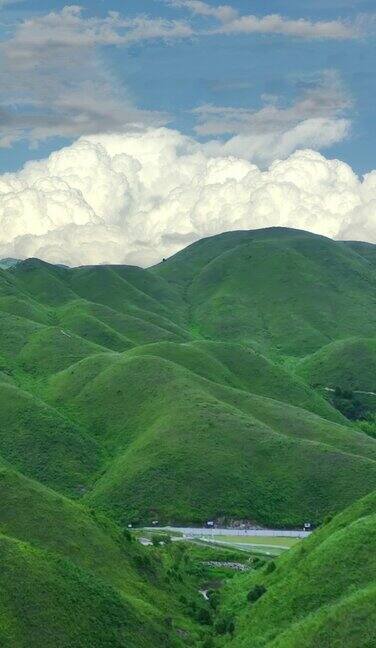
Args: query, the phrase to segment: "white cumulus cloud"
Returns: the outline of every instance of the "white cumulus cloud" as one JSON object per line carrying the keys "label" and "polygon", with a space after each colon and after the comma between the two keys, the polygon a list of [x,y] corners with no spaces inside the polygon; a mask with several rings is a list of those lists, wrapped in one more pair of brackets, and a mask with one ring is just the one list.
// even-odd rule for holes
{"label": "white cumulus cloud", "polygon": [[210,153],[204,145],[175,131],[164,128],[152,128],[137,132],[97,135],[79,139],[72,145],[55,152],[46,159],[27,163],[21,171],[0,176],[0,257],[39,257],[48,261],[74,265],[105,262],[150,265],[200,238],[230,230],[280,226],[300,228],[332,237],[376,241],[376,170],[360,179],[347,164],[338,160],[330,160],[313,150],[298,150],[286,159],[275,161],[264,171],[244,158]]}

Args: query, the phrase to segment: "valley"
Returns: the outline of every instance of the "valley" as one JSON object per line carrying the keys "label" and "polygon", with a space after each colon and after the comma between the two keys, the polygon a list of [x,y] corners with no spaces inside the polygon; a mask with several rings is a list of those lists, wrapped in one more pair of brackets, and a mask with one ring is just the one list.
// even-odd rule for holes
{"label": "valley", "polygon": [[[303,231],[275,228],[263,230],[230,232],[199,241],[153,268],[108,265],[68,268],[33,259],[5,262],[0,270],[0,558],[1,571],[0,642],[3,646],[48,647],[173,647],[296,648],[344,646],[370,648],[373,639],[375,564],[376,423],[375,377],[376,359],[376,270],[374,255],[357,244],[338,242]],[[246,521],[250,531],[229,530],[234,520]],[[227,568],[226,563],[247,564],[243,574]],[[143,547],[137,539],[147,529],[151,544]],[[181,534],[202,542],[170,542]],[[311,536],[302,531],[307,522],[315,529]],[[213,532],[204,526],[211,519],[217,528]]]}

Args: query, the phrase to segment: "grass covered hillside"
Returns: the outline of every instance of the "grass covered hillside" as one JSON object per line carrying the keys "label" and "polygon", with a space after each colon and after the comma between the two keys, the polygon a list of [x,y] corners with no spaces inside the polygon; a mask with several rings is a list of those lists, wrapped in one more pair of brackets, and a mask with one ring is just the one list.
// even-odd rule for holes
{"label": "grass covered hillside", "polygon": [[[200,241],[161,264],[148,270],[125,266],[68,268],[30,259],[0,271],[0,456],[8,466],[65,495],[104,510],[122,524],[132,521],[204,522],[207,518],[245,518],[268,525],[299,526],[308,519],[316,523],[376,487],[376,440],[348,420],[316,385],[328,379],[315,378],[315,358],[326,355],[338,345],[365,344],[371,351],[376,320],[375,269],[370,260],[350,246],[300,231],[279,228],[249,232],[232,232]],[[363,368],[363,361],[344,363],[345,353],[341,353],[345,386],[353,375],[372,373],[372,367]]]}
{"label": "grass covered hillside", "polygon": [[202,241],[179,253],[156,268],[155,272],[173,285],[178,285],[189,303],[191,325],[198,333],[210,338],[242,341],[293,356],[303,356],[316,350],[335,339],[357,335],[370,336],[374,334],[376,318],[376,300],[375,295],[376,279],[375,268],[368,260],[344,244],[305,232],[275,228],[264,230],[230,233]]}
{"label": "grass covered hillside", "polygon": [[[209,517],[232,516],[257,520],[265,524],[301,526],[305,519],[319,520],[319,516],[345,505],[368,491],[370,484],[376,483],[376,445],[374,440],[364,434],[300,408],[203,378],[175,361],[163,357],[163,347],[148,353],[139,349],[125,354],[90,358],[58,374],[49,382],[47,396],[54,406],[65,410],[72,420],[79,420],[97,442],[102,442],[109,453],[108,467],[85,498],[116,513],[123,522],[156,518],[162,520],[202,521]],[[286,401],[303,397],[292,381],[286,388]],[[310,404],[306,393],[306,405],[315,409],[319,404],[314,397]],[[333,463],[338,468],[333,479]]]}
{"label": "grass covered hillside", "polygon": [[[0,646],[9,647],[85,648],[92,647],[168,648],[228,646],[244,647],[372,646],[374,617],[374,496],[358,500],[376,489],[376,442],[373,419],[351,422],[346,407],[340,407],[328,389],[373,390],[376,307],[376,269],[372,250],[293,230],[275,229],[250,232],[234,232],[200,241],[151,270],[125,266],[67,268],[32,259],[0,264]],[[201,524],[209,519],[224,520],[244,519],[268,526],[300,526],[307,521],[317,524],[347,507],[346,511],[266,569],[237,576],[215,601],[205,601],[199,590],[211,570],[221,579],[227,565],[203,565],[205,546],[185,550],[182,542],[143,548],[128,532],[128,524],[159,522]]]}
{"label": "grass covered hillside", "polygon": [[[206,630],[187,615],[184,606],[179,603],[182,586],[182,573],[171,558],[170,565],[176,575],[176,580],[167,578],[167,570],[157,552],[147,551],[138,545],[106,518],[6,468],[0,469],[0,582],[1,586],[0,619],[0,644],[6,648],[18,646],[76,648],[95,646],[148,648],[154,646],[177,648],[187,645],[200,645]],[[184,593],[200,601],[188,577],[184,577]]]}
{"label": "grass covered hillside", "polygon": [[217,620],[217,630],[229,628],[232,632],[219,637],[215,645],[242,648],[329,648],[345,646],[351,648],[370,648],[376,644],[376,561],[374,548],[376,544],[376,496],[374,492],[351,506],[317,531],[312,536],[261,569],[233,579],[222,594],[222,601]]}
{"label": "grass covered hillside", "polygon": [[103,450],[97,442],[56,410],[28,392],[20,389],[8,382],[0,382],[0,408],[1,414],[0,437],[0,456],[22,473],[69,495],[77,495],[89,488],[93,481],[93,476],[102,464]]}
{"label": "grass covered hillside", "polygon": [[303,359],[297,367],[296,373],[311,385],[333,388],[338,387],[345,389],[376,392],[376,338],[366,338],[359,337],[339,340],[325,346],[315,353]]}

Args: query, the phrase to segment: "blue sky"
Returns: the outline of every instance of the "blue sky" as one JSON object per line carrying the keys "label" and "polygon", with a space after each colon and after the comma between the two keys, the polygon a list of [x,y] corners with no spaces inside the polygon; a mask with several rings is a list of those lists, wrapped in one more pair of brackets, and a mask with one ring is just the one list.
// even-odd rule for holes
{"label": "blue sky", "polygon": [[[151,20],[184,21],[192,27],[192,36],[167,40],[159,38],[147,40],[140,38],[126,45],[106,44],[96,45],[96,56],[102,67],[111,77],[111,85],[139,110],[165,114],[165,123],[187,134],[194,134],[198,116],[191,112],[199,106],[207,106],[258,111],[266,104],[276,104],[283,109],[294,105],[308,88],[320,83],[320,75],[331,73],[326,85],[341,84],[343,109],[339,105],[335,119],[346,119],[349,123],[346,133],[337,137],[337,142],[318,145],[327,157],[338,157],[347,162],[360,174],[375,167],[374,154],[376,142],[376,78],[374,71],[376,48],[374,31],[363,27],[364,33],[355,38],[305,38],[275,33],[208,33],[216,24],[212,17],[194,14],[186,7],[170,6],[168,2],[149,0],[92,0],[82,4],[82,20],[105,19],[109,11],[115,11],[125,18],[136,18],[143,14]],[[374,3],[369,1],[326,0],[268,1],[229,0],[229,5],[243,15],[253,14],[260,18],[272,14],[278,14],[287,20],[304,20],[312,22],[338,21],[351,26],[362,20],[362,25],[369,25],[373,20]],[[80,132],[56,134],[28,138],[27,134],[6,140],[6,147],[0,149],[0,169],[4,171],[19,168],[26,160],[40,157],[73,140]],[[24,20],[42,17],[51,12],[59,14],[68,3],[55,0],[34,0],[23,2],[11,2],[2,7],[1,34],[5,48]],[[28,114],[36,114],[40,108],[30,104],[27,95],[19,99],[19,89],[9,95],[8,109],[19,116],[28,105]],[[43,85],[43,61],[35,61],[41,72],[30,82]],[[207,5],[215,9],[220,3],[208,0]],[[219,133],[222,140],[230,136],[225,133]],[[45,104],[40,114],[50,109]]]}
{"label": "blue sky", "polygon": [[75,5],[55,0],[0,0],[0,257],[34,257],[70,265],[105,262],[150,265],[198,239],[229,230],[279,226],[299,228],[339,239],[376,241],[376,74],[376,9],[374,0],[111,0],[92,0]]}

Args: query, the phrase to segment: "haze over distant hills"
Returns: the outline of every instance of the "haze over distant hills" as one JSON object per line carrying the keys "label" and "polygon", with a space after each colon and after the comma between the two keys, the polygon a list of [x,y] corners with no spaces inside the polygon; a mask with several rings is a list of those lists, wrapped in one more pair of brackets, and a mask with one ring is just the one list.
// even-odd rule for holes
{"label": "haze over distant hills", "polygon": [[5,259],[0,259],[0,268],[3,269],[7,269],[14,266],[15,265],[21,261],[19,259],[7,258],[3,258]]}

